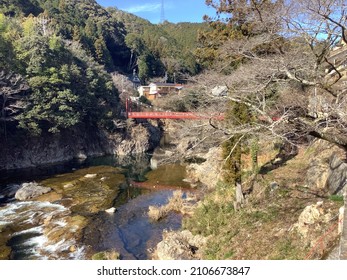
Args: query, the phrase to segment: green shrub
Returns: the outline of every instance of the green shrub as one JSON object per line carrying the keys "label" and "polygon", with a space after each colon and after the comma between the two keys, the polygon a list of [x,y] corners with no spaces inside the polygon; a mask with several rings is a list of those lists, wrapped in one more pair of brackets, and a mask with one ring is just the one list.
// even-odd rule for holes
{"label": "green shrub", "polygon": [[335,201],[344,201],[344,197],[341,195],[330,195],[329,198],[330,200]]}

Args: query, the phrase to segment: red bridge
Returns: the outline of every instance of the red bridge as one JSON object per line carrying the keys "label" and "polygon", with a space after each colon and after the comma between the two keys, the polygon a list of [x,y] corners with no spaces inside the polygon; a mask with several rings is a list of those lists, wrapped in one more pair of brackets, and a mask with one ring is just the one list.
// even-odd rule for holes
{"label": "red bridge", "polygon": [[222,114],[214,114],[191,112],[168,112],[154,111],[136,112],[132,112],[131,110],[130,103],[127,98],[126,103],[126,108],[127,118],[138,119],[207,119],[224,120],[224,115]]}
{"label": "red bridge", "polygon": [[128,112],[127,115],[128,118],[139,119],[208,119],[212,118],[213,119],[222,120],[224,119],[224,115],[220,114],[221,115],[210,115],[191,112],[157,112],[153,111],[155,112]]}

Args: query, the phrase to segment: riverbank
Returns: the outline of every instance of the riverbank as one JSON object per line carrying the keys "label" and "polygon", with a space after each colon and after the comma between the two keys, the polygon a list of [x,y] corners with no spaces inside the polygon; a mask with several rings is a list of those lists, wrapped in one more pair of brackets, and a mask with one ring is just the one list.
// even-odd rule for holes
{"label": "riverbank", "polygon": [[18,132],[14,135],[9,134],[0,140],[1,153],[0,162],[0,172],[7,170],[13,170],[43,166],[50,164],[56,164],[70,161],[74,159],[79,159],[83,160],[89,157],[108,155],[126,156],[145,153],[152,150],[159,145],[162,132],[158,124],[154,123],[139,124],[129,123],[126,127],[112,133],[110,133],[96,127],[90,127],[82,125],[67,129],[55,134],[49,133],[44,133],[38,137],[38,136],[29,135],[23,132]]}
{"label": "riverbank", "polygon": [[[87,250],[73,244],[65,247],[59,257],[70,258],[81,257],[90,259],[95,252],[120,252],[120,258],[131,259],[267,259],[318,259],[325,258],[338,242],[339,236],[335,230],[320,243],[321,236],[337,223],[337,215],[342,204],[341,195],[344,188],[346,168],[343,158],[343,151],[322,141],[316,141],[285,152],[278,143],[260,143],[258,156],[259,172],[255,177],[250,176],[252,166],[250,156],[246,154],[242,158],[244,169],[244,182],[242,189],[244,200],[240,208],[235,209],[235,189],[223,183],[223,161],[220,149],[187,137],[180,137],[176,130],[171,128],[177,124],[173,123],[165,123],[171,134],[166,134],[167,142],[155,151],[151,161],[152,170],[149,174],[149,161],[130,170],[130,180],[120,179],[123,183],[115,184],[116,180],[108,180],[101,172],[86,168],[83,174],[78,171],[42,182],[54,190],[54,194],[44,195],[40,202],[54,203],[52,207],[58,202],[64,209],[63,213],[70,213],[67,220],[49,220],[46,225],[60,223],[63,227],[69,224],[83,235],[73,239],[94,249]],[[192,185],[200,193],[196,200],[186,208],[183,217],[175,207],[169,209],[164,204],[172,195],[172,186],[185,187],[184,184]],[[2,234],[0,249],[3,255],[8,257],[11,253],[13,235],[8,226],[1,225],[0,230]],[[34,238],[43,233],[65,239],[61,230],[51,235],[52,225],[46,230],[40,228],[38,232],[31,232]],[[119,151],[129,151],[144,141],[140,139],[121,142],[125,146]],[[185,163],[187,173],[183,175],[182,170],[175,170],[168,162]],[[141,131],[149,131],[142,125],[132,128],[133,137],[138,137]],[[187,182],[167,183],[178,174]],[[149,219],[150,208],[154,214],[161,212],[157,222]],[[116,200],[122,197],[127,201],[132,200],[129,204],[117,204]],[[134,233],[142,226],[148,230],[146,234],[139,234]],[[114,206],[116,214],[108,214],[103,211]],[[125,172],[104,170],[121,176]],[[48,217],[37,219],[42,224]],[[84,176],[90,174],[91,184]],[[106,183],[108,190],[99,189]],[[101,198],[100,203],[93,198]],[[28,229],[20,229],[26,234]]]}
{"label": "riverbank", "polygon": [[[337,228],[339,208],[343,205],[342,191],[345,187],[343,179],[346,169],[345,164],[338,158],[344,156],[343,151],[323,141],[315,141],[308,145],[302,146],[293,154],[280,154],[276,148],[268,143],[261,143],[258,157],[259,161],[259,172],[257,176],[242,185],[244,202],[241,208],[235,209],[235,190],[223,182],[221,178],[209,181],[211,185],[207,188],[203,198],[195,205],[193,214],[185,217],[183,221],[183,226],[180,232],[170,234],[164,233],[162,243],[158,244],[159,255],[163,255],[163,244],[170,244],[174,246],[168,250],[164,248],[164,252],[173,251],[194,246],[199,255],[186,254],[183,258],[193,259],[197,258],[204,259],[325,259],[338,243],[339,235]],[[201,166],[191,165],[195,172],[193,177],[194,181],[205,180],[206,174],[206,164],[213,171],[212,163],[221,164],[210,157]],[[202,243],[198,246],[194,245],[194,236],[198,238],[207,238],[206,246]],[[251,160],[244,154],[243,161],[246,175],[247,166],[251,167]],[[210,156],[216,156],[217,152],[211,152]],[[166,258],[175,258],[166,254]],[[219,166],[216,170],[222,171]],[[187,238],[181,236],[191,236]]]}

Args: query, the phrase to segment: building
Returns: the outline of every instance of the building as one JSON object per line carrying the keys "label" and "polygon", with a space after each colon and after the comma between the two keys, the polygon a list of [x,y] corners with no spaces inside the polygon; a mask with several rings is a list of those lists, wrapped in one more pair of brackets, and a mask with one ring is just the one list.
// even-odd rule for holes
{"label": "building", "polygon": [[141,86],[141,82],[137,74],[135,68],[133,71],[133,74],[130,80],[131,80],[133,84],[133,88],[136,89]]}
{"label": "building", "polygon": [[150,87],[151,86],[139,86],[137,90],[138,90],[140,96],[144,96],[148,99],[149,99]]}
{"label": "building", "polygon": [[159,97],[165,96],[169,94],[179,94],[182,89],[183,89],[183,85],[179,84],[169,83],[151,83],[147,86],[140,86],[138,89],[140,96],[145,96],[148,100],[153,100]]}

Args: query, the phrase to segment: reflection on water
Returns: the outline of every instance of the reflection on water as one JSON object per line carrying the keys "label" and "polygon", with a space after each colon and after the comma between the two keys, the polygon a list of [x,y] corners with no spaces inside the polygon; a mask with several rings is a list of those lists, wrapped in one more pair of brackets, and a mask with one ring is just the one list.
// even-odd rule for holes
{"label": "reflection on water", "polygon": [[[96,251],[115,250],[121,254],[122,259],[146,259],[150,257],[150,253],[155,245],[162,239],[162,231],[169,228],[174,230],[179,228],[181,224],[181,217],[174,214],[170,215],[161,221],[156,223],[150,221],[147,214],[149,205],[161,205],[166,202],[168,198],[172,195],[172,191],[151,192],[147,191],[145,193],[132,199],[118,208],[116,212],[111,214],[102,212],[95,216],[93,220],[87,227],[85,237],[85,244],[90,246]],[[135,188],[133,191],[137,192]]]}
{"label": "reflection on water", "polygon": [[0,192],[7,184],[14,183],[37,180],[42,180],[58,174],[63,174],[70,171],[94,166],[99,166],[103,165],[120,167],[123,168],[126,173],[127,177],[129,177],[139,181],[144,180],[144,174],[150,170],[149,163],[150,156],[146,155],[142,155],[131,157],[118,157],[110,155],[111,156],[106,156],[90,158],[83,160],[74,160],[59,164],[49,165],[17,170],[0,171]]}
{"label": "reflection on water", "polygon": [[[147,213],[149,205],[161,205],[167,202],[175,187],[189,187],[182,180],[185,175],[185,168],[178,165],[163,166],[153,171],[149,168],[149,157],[145,156],[136,158],[117,158],[112,156],[89,159],[82,162],[74,161],[60,165],[18,171],[1,174],[0,181],[0,260],[2,248],[11,248],[10,259],[89,259],[93,253],[112,249],[118,251],[123,259],[146,259],[150,257],[151,250],[161,239],[163,229],[178,229],[181,224],[181,217],[177,214],[172,214],[157,223],[150,222]],[[63,203],[64,199],[56,201],[46,202],[33,201],[19,202],[14,199],[15,193],[23,182],[33,181],[52,182],[80,173],[88,167],[106,165],[122,168],[121,172],[126,176],[112,205],[118,210],[114,213],[107,213],[103,211],[87,214],[83,217],[72,213],[68,204]],[[173,190],[167,189],[152,191],[146,189],[130,187],[128,183],[134,181],[144,181],[148,184],[159,184],[171,186]],[[78,228],[83,227],[83,239],[77,237]],[[99,184],[101,178],[95,178],[96,182],[92,184]],[[74,169],[80,171],[71,173]],[[91,195],[96,195],[93,191]],[[86,192],[86,196],[90,195]]]}

